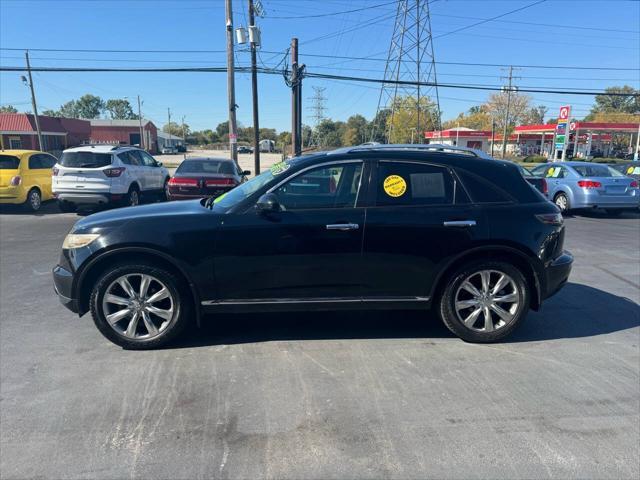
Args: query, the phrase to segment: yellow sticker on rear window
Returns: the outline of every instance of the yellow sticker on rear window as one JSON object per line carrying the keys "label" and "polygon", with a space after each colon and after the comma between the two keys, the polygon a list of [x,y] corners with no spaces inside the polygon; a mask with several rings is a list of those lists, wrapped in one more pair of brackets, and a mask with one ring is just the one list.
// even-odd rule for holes
{"label": "yellow sticker on rear window", "polygon": [[383,184],[383,187],[386,194],[392,197],[399,197],[403,195],[406,191],[407,187],[406,181],[401,176],[397,175],[391,175],[386,177]]}

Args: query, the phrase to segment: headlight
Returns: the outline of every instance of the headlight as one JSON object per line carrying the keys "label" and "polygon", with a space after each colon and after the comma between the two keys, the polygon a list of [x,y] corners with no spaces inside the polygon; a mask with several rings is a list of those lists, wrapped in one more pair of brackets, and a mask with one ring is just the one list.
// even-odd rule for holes
{"label": "headlight", "polygon": [[88,245],[100,236],[99,234],[68,234],[65,238],[62,247],[64,249],[71,249],[83,247]]}

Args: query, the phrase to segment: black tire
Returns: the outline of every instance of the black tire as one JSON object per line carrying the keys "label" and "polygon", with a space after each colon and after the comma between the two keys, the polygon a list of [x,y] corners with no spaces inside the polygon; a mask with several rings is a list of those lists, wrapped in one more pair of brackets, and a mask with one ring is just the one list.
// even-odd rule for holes
{"label": "black tire", "polygon": [[[126,349],[143,350],[158,348],[167,345],[182,333],[190,322],[192,308],[191,297],[186,286],[177,276],[163,268],[145,264],[133,264],[117,266],[103,273],[99,278],[91,293],[90,300],[90,309],[95,324],[99,331],[110,341]],[[157,279],[164,284],[170,293],[174,302],[173,309],[173,315],[167,326],[156,336],[146,339],[134,339],[127,337],[114,329],[107,321],[102,306],[104,297],[110,285],[117,279],[128,274],[132,275],[143,274],[148,275]],[[127,317],[123,321],[127,321]]]}
{"label": "black tire", "polygon": [[129,189],[128,192],[123,201],[123,206],[130,207],[140,205],[141,199],[140,191],[136,184],[132,184]]}
{"label": "black tire", "polygon": [[57,205],[60,211],[64,213],[71,213],[76,211],[77,210],[77,206],[71,202],[58,200]]}
{"label": "black tire", "polygon": [[28,211],[32,212],[36,212],[40,210],[42,202],[42,198],[40,190],[34,187],[28,192],[26,200],[23,205]]}
{"label": "black tire", "polygon": [[606,209],[606,214],[611,217],[616,217],[620,216],[623,212],[623,209]]}
{"label": "black tire", "polygon": [[556,194],[554,198],[554,202],[556,205],[560,210],[562,214],[567,214],[569,213],[571,208],[568,197],[565,193],[559,192],[561,193]]}
{"label": "black tire", "polygon": [[[464,341],[476,343],[490,343],[499,341],[509,335],[518,326],[528,313],[531,295],[529,286],[524,276],[520,270],[511,264],[504,261],[474,261],[457,269],[445,280],[447,284],[439,300],[438,309],[441,318],[449,330]],[[458,315],[455,308],[456,294],[464,281],[473,275],[484,270],[488,270],[506,274],[513,280],[515,289],[519,294],[519,302],[510,322],[490,332],[479,331],[466,326]],[[497,319],[497,315],[490,311],[490,315]]]}
{"label": "black tire", "polygon": [[168,176],[164,181],[163,185],[163,189],[160,195],[160,199],[162,202],[169,201],[169,200],[168,184],[170,179]]}

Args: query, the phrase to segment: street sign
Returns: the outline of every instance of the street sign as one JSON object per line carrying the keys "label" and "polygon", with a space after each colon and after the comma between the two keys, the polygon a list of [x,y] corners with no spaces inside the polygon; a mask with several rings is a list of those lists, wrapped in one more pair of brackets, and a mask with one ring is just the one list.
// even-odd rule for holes
{"label": "street sign", "polygon": [[561,108],[560,106],[559,119],[562,120],[568,120],[570,111],[570,106],[562,106]]}

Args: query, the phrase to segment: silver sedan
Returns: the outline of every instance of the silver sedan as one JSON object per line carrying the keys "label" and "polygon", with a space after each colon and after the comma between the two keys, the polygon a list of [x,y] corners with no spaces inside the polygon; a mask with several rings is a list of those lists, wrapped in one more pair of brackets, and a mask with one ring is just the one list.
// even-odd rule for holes
{"label": "silver sedan", "polygon": [[615,215],[619,214],[624,210],[638,209],[640,205],[640,191],[638,187],[638,181],[624,175],[618,171],[606,165],[583,162],[558,162],[538,166],[531,171],[533,175],[545,178],[548,185],[548,197],[559,207],[562,212],[568,212],[574,209],[601,208],[606,209],[608,214]]}

